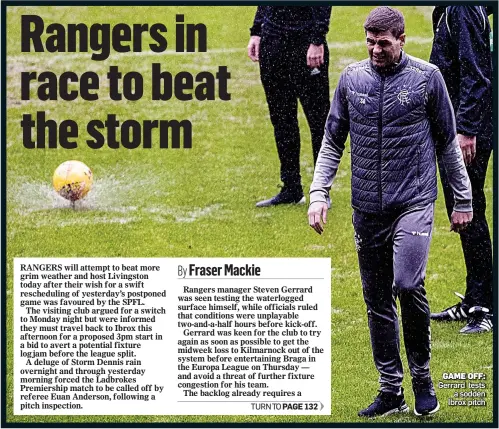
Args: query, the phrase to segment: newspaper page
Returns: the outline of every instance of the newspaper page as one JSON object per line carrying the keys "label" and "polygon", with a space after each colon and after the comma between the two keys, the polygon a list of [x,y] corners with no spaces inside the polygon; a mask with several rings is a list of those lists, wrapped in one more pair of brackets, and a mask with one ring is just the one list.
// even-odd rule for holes
{"label": "newspaper page", "polygon": [[2,191],[3,198],[2,375],[2,426],[91,425],[173,425],[206,424],[278,426],[365,425],[497,425],[494,342],[496,276],[492,273],[496,218],[492,139],[492,94],[497,95],[496,82],[488,77],[497,66],[493,29],[498,5],[450,6],[409,4],[380,8],[376,4],[292,3],[254,5],[113,3],[2,2],[3,94]]}

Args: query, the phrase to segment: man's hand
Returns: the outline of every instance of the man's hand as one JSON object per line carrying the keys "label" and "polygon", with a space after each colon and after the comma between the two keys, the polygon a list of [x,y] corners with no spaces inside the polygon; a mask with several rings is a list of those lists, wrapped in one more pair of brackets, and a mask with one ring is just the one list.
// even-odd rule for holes
{"label": "man's hand", "polygon": [[476,136],[466,136],[462,134],[457,134],[457,138],[460,149],[461,149],[465,165],[470,165],[472,162],[476,154]]}
{"label": "man's hand", "polygon": [[473,218],[473,212],[459,212],[453,211],[451,215],[451,223],[450,230],[458,233],[464,230],[471,222]]}
{"label": "man's hand", "polygon": [[247,49],[249,58],[254,62],[255,62],[259,61],[259,57],[260,43],[261,37],[259,36],[251,36],[250,39]]}
{"label": "man's hand", "polygon": [[323,202],[315,202],[310,205],[308,212],[309,225],[320,235],[324,230],[323,224],[324,225],[326,224],[328,207],[327,203]]}
{"label": "man's hand", "polygon": [[318,45],[310,44],[307,54],[307,65],[311,68],[315,68],[320,67],[323,63],[324,65],[324,46],[322,45]]}

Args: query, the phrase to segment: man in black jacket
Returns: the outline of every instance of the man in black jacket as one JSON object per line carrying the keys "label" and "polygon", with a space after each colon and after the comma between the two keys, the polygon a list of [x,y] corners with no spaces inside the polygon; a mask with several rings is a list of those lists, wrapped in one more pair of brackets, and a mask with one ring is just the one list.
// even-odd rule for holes
{"label": "man in black jacket", "polygon": [[[493,119],[492,110],[492,59],[490,49],[490,28],[486,8],[482,6],[443,6],[434,8],[433,17],[434,39],[430,62],[438,66],[442,73],[455,111],[458,139],[471,183],[472,190],[474,219],[460,234],[467,272],[466,284],[466,293],[462,302],[430,316],[435,321],[449,321],[467,319],[468,323],[460,332],[465,334],[486,332],[492,330],[492,321],[490,316],[492,308],[492,250],[490,234],[485,212],[486,204],[484,185],[489,160],[492,148]],[[448,179],[448,174],[439,157],[439,167],[448,214],[451,215],[454,200]]]}
{"label": "man in black jacket", "polygon": [[280,174],[283,185],[281,192],[269,199],[258,202],[256,207],[264,207],[282,204],[305,203],[300,174],[300,137],[297,114],[298,100],[300,100],[311,131],[314,165],[320,149],[324,127],[329,108],[329,87],[328,70],[329,54],[325,36],[328,31],[331,7],[265,6],[258,6],[251,33],[248,49],[248,55],[252,61],[259,61],[261,79],[266,96],[281,166]]}
{"label": "man in black jacket", "polygon": [[466,227],[473,217],[470,184],[457,142],[453,109],[441,74],[435,66],[406,54],[402,49],[405,43],[404,18],[400,12],[388,7],[378,7],[370,13],[364,25],[369,59],[352,64],[342,72],[333,99],[310,191],[309,225],[322,235],[328,209],[327,198],[338,168],[348,134],[350,138],[353,221],[364,300],[366,304],[374,362],[379,373],[380,393],[371,405],[359,412],[359,416],[370,418],[408,411],[402,387],[403,367],[400,352],[399,325],[396,302],[399,297],[405,348],[415,396],[415,414],[420,415],[434,414],[439,408],[430,373],[431,340],[430,335],[430,313],[424,285],[427,262],[432,233],[434,205],[437,195],[436,165],[435,152],[440,153],[447,170],[454,197],[451,226],[456,232]]}

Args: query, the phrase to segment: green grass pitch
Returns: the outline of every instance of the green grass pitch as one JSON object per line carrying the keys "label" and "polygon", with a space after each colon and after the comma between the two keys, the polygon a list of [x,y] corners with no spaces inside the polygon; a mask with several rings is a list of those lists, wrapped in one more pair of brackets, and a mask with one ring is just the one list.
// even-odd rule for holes
{"label": "green grass pitch", "polygon": [[[332,191],[333,209],[329,213],[325,235],[319,236],[308,226],[305,206],[255,209],[255,202],[278,192],[279,166],[258,67],[247,58],[246,48],[255,7],[30,7],[8,6],[7,11],[7,142],[7,234],[8,422],[291,422],[306,423],[361,422],[356,411],[368,405],[377,393],[377,375],[372,360],[365,307],[362,296],[351,222],[349,153],[348,146]],[[330,257],[332,266],[332,415],[324,416],[13,416],[12,409],[13,333],[12,279],[13,257],[208,257]],[[208,29],[208,53],[173,54],[173,47],[164,54],[112,54],[106,62],[90,61],[90,54],[20,54],[20,15],[38,14],[48,22],[162,23],[173,30],[176,13],[184,13],[187,22],[205,24]],[[23,147],[19,123],[23,114],[45,110],[51,120],[73,119],[79,123],[82,136],[89,119],[104,119],[107,113],[115,113],[119,119],[189,119],[193,124],[193,148],[189,150],[153,149],[89,149],[81,137],[77,149],[29,150]],[[429,422],[456,422],[479,423],[492,421],[493,335],[459,336],[460,324],[432,325],[432,374],[437,384],[444,372],[483,372],[487,374],[487,407],[448,407],[451,391],[437,388],[442,410]],[[98,102],[79,101],[20,101],[20,72],[28,70],[74,71],[80,74],[91,69],[104,78],[109,65],[119,65],[122,72],[140,71],[146,79],[145,96],[138,102],[115,102],[102,95]],[[214,73],[219,65],[226,65],[232,76],[229,82],[231,101],[183,102],[175,100],[153,103],[147,99],[150,63],[159,62],[170,72],[207,70]],[[439,310],[455,302],[453,290],[465,291],[464,263],[458,236],[450,232],[441,195],[438,202],[426,284],[431,309]],[[370,7],[334,7],[329,34],[331,95],[344,66],[367,56],[362,25]],[[54,168],[67,159],[80,159],[92,168],[95,178],[93,191],[74,211],[52,191],[51,178]],[[406,53],[428,60],[432,44],[431,7],[404,7],[407,38]],[[300,109],[302,144],[301,166],[305,189],[310,185],[313,167],[308,127]],[[486,185],[489,204],[488,215],[492,226],[492,161]],[[412,414],[382,420],[387,423],[423,422]],[[408,374],[404,382],[407,401],[413,410],[414,401]]]}

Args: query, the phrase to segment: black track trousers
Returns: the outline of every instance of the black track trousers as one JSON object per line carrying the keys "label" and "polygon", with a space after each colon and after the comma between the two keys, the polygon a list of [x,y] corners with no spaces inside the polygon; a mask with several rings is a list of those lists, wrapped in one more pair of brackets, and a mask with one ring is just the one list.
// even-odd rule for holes
{"label": "black track trousers", "polygon": [[430,332],[430,313],[424,283],[433,223],[434,203],[424,206],[406,209],[398,213],[379,215],[368,214],[354,210],[353,221],[364,299],[366,303],[374,362],[379,372],[380,390],[396,394],[400,392],[403,376],[403,369],[400,354],[399,321],[395,299],[399,298],[405,345],[409,369],[412,377],[418,379],[424,379],[430,376],[431,337]]}
{"label": "black track trousers", "polygon": [[318,70],[313,70],[307,66],[307,53],[310,43],[298,37],[278,37],[263,34],[260,45],[260,73],[269,109],[271,121],[273,125],[276,144],[281,166],[281,179],[285,187],[291,189],[301,189],[300,160],[300,137],[297,113],[298,99],[301,103],[310,128],[314,161],[315,165],[322,141],[324,129],[330,106],[328,69],[329,55],[327,44],[324,45],[324,63]]}
{"label": "black track trousers", "polygon": [[[471,224],[459,234],[461,241],[467,271],[465,299],[463,303],[470,307],[477,305],[485,307],[492,310],[493,305],[492,292],[493,267],[492,260],[492,247],[490,233],[486,217],[486,199],[484,191],[484,187],[488,164],[491,153],[490,144],[483,144],[477,136],[477,143],[476,156],[470,165],[466,166],[472,189],[473,218]],[[443,164],[439,158],[440,175],[445,198],[446,206],[449,218],[453,210],[454,202],[453,195]]]}

